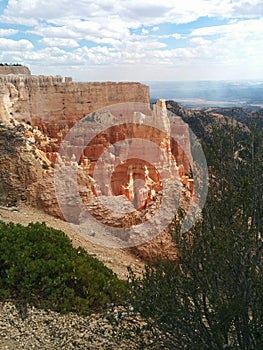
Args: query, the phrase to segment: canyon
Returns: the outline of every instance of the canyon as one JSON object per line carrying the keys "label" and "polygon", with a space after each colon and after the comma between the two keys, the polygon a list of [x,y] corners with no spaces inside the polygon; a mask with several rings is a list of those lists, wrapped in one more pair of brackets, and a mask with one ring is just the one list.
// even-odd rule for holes
{"label": "canyon", "polygon": [[[17,206],[24,202],[42,210],[47,213],[72,223],[81,235],[97,244],[109,246],[130,247],[133,253],[144,259],[150,259],[159,254],[167,254],[176,259],[176,250],[167,229],[166,218],[169,209],[173,214],[171,195],[165,198],[165,190],[178,198],[178,205],[188,208],[194,194],[194,183],[191,173],[193,162],[191,151],[189,128],[178,115],[169,116],[164,100],[158,100],[151,110],[148,86],[139,83],[89,82],[85,83],[75,82],[69,77],[33,76],[26,67],[0,67],[0,196],[1,206]],[[111,231],[111,239],[106,237]]]}

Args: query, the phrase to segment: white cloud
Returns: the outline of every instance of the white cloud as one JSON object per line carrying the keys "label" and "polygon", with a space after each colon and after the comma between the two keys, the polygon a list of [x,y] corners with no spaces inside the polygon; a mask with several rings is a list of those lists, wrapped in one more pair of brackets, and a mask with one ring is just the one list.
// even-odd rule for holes
{"label": "white cloud", "polygon": [[79,46],[79,45],[76,40],[71,39],[59,38],[44,38],[38,42],[41,44],[47,46],[63,48],[74,48]]}
{"label": "white cloud", "polygon": [[128,27],[138,28],[143,25],[156,27],[162,23],[187,23],[203,16],[231,17],[233,13],[240,13],[249,6],[251,16],[258,15],[259,6],[261,6],[260,1],[248,1],[214,0],[190,0],[186,1],[176,0],[164,0],[160,3],[155,3],[150,0],[132,0],[114,0],[110,2],[106,0],[97,0],[96,2],[88,0],[81,0],[75,3],[71,0],[54,0],[47,5],[46,1],[42,0],[9,0],[3,19],[10,21],[12,17],[16,24],[21,19],[24,25],[28,20],[28,25],[34,25],[35,19],[39,19],[56,22],[57,24],[74,19],[81,19],[85,18],[90,20],[99,19],[106,20],[109,18],[118,18]]}
{"label": "white cloud", "polygon": [[5,51],[24,51],[22,50],[28,51],[32,50],[34,47],[32,43],[30,41],[22,39],[23,40],[17,40],[19,41],[4,38],[0,38],[0,50]]}
{"label": "white cloud", "polygon": [[0,18],[0,22],[2,23],[13,24],[17,24],[27,26],[36,26],[39,24],[38,19],[33,17],[29,18],[25,18],[21,16],[15,16],[15,14],[11,14],[13,15],[1,15]]}
{"label": "white cloud", "polygon": [[246,36],[253,36],[255,37],[263,34],[263,19],[255,19],[253,20],[245,20],[230,22],[229,24],[216,26],[204,27],[193,30],[191,33],[192,36],[198,36],[223,35],[230,34],[231,36],[231,33],[235,35],[238,33],[238,35],[243,37]]}
{"label": "white cloud", "polygon": [[187,38],[187,36],[183,36],[182,34],[176,33],[173,33],[165,35],[160,35],[156,36],[156,38],[163,39],[174,38],[178,40],[178,39]]}
{"label": "white cloud", "polygon": [[[70,69],[75,72],[74,67],[93,67],[107,76],[117,74],[113,67],[125,67],[131,76],[133,71],[134,79],[138,79],[140,73],[143,77],[149,66],[156,71],[158,66],[167,71],[173,67],[184,67],[192,72],[196,66],[202,73],[205,68],[210,72],[209,67],[233,67],[249,65],[253,59],[253,64],[259,71],[261,66],[263,39],[263,0],[165,0],[155,3],[151,0],[95,0],[79,0],[77,3],[71,0],[53,0],[47,4],[45,0],[9,0],[8,5],[0,18],[0,23],[20,24],[28,26],[28,30],[19,28],[19,32],[25,36],[23,40],[0,39],[1,60],[8,61],[27,62],[39,71],[42,64],[49,73],[54,68],[54,74],[64,74],[55,70],[62,66],[63,70]],[[185,24],[199,19],[201,17],[215,17],[224,21],[228,20],[228,24],[198,28],[194,29],[189,35],[187,30],[181,33],[173,23]],[[0,29],[0,37],[16,34],[17,29]],[[33,50],[33,45],[30,40],[32,34],[36,35],[41,47]],[[167,72],[167,78],[172,77]]]}
{"label": "white cloud", "polygon": [[72,30],[65,26],[56,27],[52,26],[40,26],[32,30],[29,30],[25,33],[29,34],[33,34],[41,36],[48,38],[57,38],[72,39],[76,39],[80,38],[80,35]]}
{"label": "white cloud", "polygon": [[183,35],[178,33],[174,33],[170,35],[172,36],[171,37],[175,38],[176,39],[182,39],[183,37]]}
{"label": "white cloud", "polygon": [[[248,65],[252,55],[257,58],[257,64],[259,65],[262,58],[263,36],[263,19],[256,19],[254,20],[249,20],[233,22],[227,25],[200,28],[195,30],[190,34],[194,37],[190,40],[193,44],[193,40],[208,40],[200,37],[213,38],[208,43],[209,50],[216,58],[220,57],[226,61],[224,62],[232,62],[237,65],[240,60],[246,60]],[[217,36],[214,39],[213,36]]]}
{"label": "white cloud", "polygon": [[1,29],[0,27],[0,37],[10,36],[15,34],[18,33],[18,30],[12,29]]}
{"label": "white cloud", "polygon": [[259,15],[263,16],[263,5],[262,0],[234,0],[232,4],[232,12],[233,16],[239,16],[251,18],[252,17],[258,17]]}
{"label": "white cloud", "polygon": [[263,23],[262,19],[254,19],[256,20],[234,21],[227,25],[201,28],[195,30],[191,33],[192,37],[189,42],[195,46],[200,54],[200,59],[208,66],[214,64],[220,65],[223,76],[227,74],[236,76],[239,72],[239,78],[246,78],[250,73],[253,78],[262,77],[263,72],[261,63],[262,59],[263,35]]}
{"label": "white cloud", "polygon": [[60,21],[60,25],[57,22],[56,24],[60,26],[47,25],[42,25],[38,27],[28,31],[28,32],[33,34],[42,36],[46,38],[52,38],[56,39],[61,38],[66,39],[83,40],[83,39],[97,43],[106,43],[111,44],[120,40],[126,40],[130,37],[130,33],[125,23],[124,23],[117,18],[109,19],[111,18],[105,18],[107,19],[87,20],[76,19],[68,20],[64,19]]}
{"label": "white cloud", "polygon": [[212,42],[211,40],[207,40],[201,37],[195,37],[190,39],[190,43],[195,45],[202,46],[206,46],[211,44]]}
{"label": "white cloud", "polygon": [[9,0],[6,8],[3,15],[10,16],[15,16],[17,13],[17,17],[26,19],[35,18],[53,18],[53,15],[57,16],[61,10],[63,14],[63,8],[64,10],[66,5],[67,1],[58,1],[54,0],[48,3],[42,0]]}

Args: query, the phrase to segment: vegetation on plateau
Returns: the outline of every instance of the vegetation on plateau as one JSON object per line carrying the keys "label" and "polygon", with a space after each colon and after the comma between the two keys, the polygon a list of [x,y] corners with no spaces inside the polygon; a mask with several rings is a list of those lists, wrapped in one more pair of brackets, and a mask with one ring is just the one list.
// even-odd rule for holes
{"label": "vegetation on plateau", "polygon": [[12,64],[6,63],[0,63],[0,66],[22,66],[22,64],[14,63],[15,64],[10,63]]}

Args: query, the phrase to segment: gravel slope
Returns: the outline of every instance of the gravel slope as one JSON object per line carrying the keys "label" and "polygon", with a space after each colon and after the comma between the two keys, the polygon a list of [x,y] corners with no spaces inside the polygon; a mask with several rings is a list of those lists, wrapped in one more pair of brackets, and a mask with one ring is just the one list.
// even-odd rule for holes
{"label": "gravel slope", "polygon": [[31,222],[44,222],[49,226],[62,231],[66,233],[71,240],[73,245],[77,247],[80,246],[84,248],[88,253],[102,261],[105,265],[111,269],[122,279],[127,278],[127,267],[130,266],[139,274],[143,269],[144,263],[125,249],[109,248],[104,246],[96,245],[80,236],[73,228],[70,224],[47,214],[33,207],[25,205],[21,205],[17,210],[11,210],[7,208],[0,207],[0,221],[19,223],[25,225],[29,224]]}
{"label": "gravel slope", "polygon": [[[88,317],[81,317],[74,314],[61,315],[51,311],[40,310],[33,307],[28,307],[26,317],[24,317],[14,304],[10,302],[0,303],[0,350],[32,350],[36,349],[43,350],[71,350],[75,349],[90,350],[136,349],[136,342],[124,342],[116,339],[112,331],[112,328],[109,322],[103,315],[95,314]],[[121,249],[114,249],[96,245],[78,235],[69,224],[61,220],[48,215],[37,209],[32,207],[23,205],[16,210],[0,207],[0,221],[19,223],[25,225],[31,222],[44,222],[49,226],[64,231],[72,241],[74,246],[81,246],[86,249],[88,253],[102,261],[107,266],[113,270],[120,278],[125,279],[127,276],[127,267],[131,266],[139,275],[143,269],[143,263],[138,259],[126,251]]]}
{"label": "gravel slope", "polygon": [[21,315],[14,304],[8,302],[6,303],[0,303],[0,350],[75,350],[79,349],[84,350],[113,350],[118,349],[122,350],[131,349],[136,349],[136,343],[132,341],[117,340],[112,331],[112,328],[108,320],[100,315],[95,314],[88,317],[80,317],[74,314],[61,315],[51,311],[48,312],[34,308],[28,308],[26,318],[22,318]]}

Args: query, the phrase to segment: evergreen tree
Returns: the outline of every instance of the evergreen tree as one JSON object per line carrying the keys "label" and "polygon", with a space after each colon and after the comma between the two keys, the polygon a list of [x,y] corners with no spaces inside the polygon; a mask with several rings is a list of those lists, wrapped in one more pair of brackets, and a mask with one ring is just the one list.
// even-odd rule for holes
{"label": "evergreen tree", "polygon": [[[263,197],[263,130],[252,129],[245,131],[236,125],[228,125],[227,128],[214,127],[205,149],[210,171],[209,192],[206,204],[202,213],[202,219],[188,233],[180,234],[180,224],[184,211],[178,214],[171,232],[176,242],[179,253],[179,265],[166,259],[147,266],[143,278],[137,278],[131,271],[130,278],[130,305],[146,319],[146,329],[151,333],[152,349],[187,349],[191,350],[232,349],[263,349],[263,275],[262,271]],[[145,333],[141,332],[142,349],[146,349],[149,344],[149,335],[145,339]]]}

